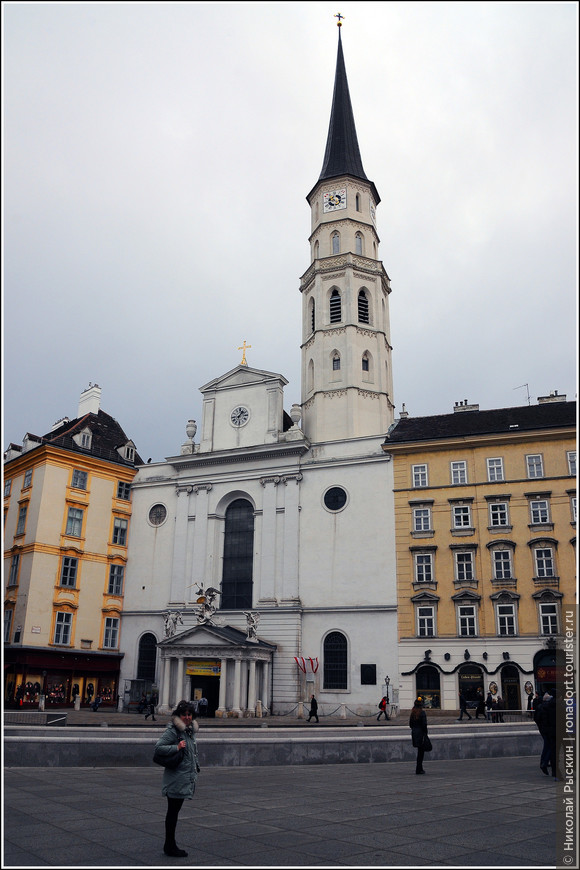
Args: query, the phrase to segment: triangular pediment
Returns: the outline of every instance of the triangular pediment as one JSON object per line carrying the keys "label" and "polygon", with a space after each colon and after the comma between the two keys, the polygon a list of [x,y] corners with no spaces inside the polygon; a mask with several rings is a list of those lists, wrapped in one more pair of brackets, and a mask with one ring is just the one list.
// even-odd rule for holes
{"label": "triangular pediment", "polygon": [[219,626],[204,624],[189,628],[159,642],[158,647],[184,646],[213,646],[217,648],[230,648],[249,647],[254,648],[258,647],[275,649],[276,645],[261,640],[253,641],[248,641],[246,633],[227,625]]}
{"label": "triangular pediment", "polygon": [[241,364],[235,368],[228,372],[212,380],[200,388],[200,392],[204,393],[222,390],[227,390],[241,386],[252,386],[268,384],[275,382],[286,385],[288,382],[281,374],[260,370]]}

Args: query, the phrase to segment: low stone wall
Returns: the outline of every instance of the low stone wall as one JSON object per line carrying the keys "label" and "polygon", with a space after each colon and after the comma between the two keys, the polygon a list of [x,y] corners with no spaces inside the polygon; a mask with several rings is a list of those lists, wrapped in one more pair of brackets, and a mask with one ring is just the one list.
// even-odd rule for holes
{"label": "low stone wall", "polygon": [[[415,760],[416,754],[407,732],[403,735],[392,734],[371,736],[346,734],[335,736],[256,736],[204,735],[197,738],[201,766],[237,767],[279,765],[378,763]],[[152,756],[157,734],[147,737],[123,736],[109,732],[106,736],[83,735],[67,737],[63,734],[52,736],[7,735],[4,740],[4,767],[132,767],[153,766]],[[514,725],[500,730],[470,732],[462,728],[460,732],[435,733],[430,729],[433,751],[425,757],[432,760],[539,755],[543,743],[537,730],[523,730]]]}
{"label": "low stone wall", "polygon": [[6,711],[4,714],[4,721],[5,725],[45,726],[52,726],[63,727],[67,725],[67,713],[53,713],[37,711]]}

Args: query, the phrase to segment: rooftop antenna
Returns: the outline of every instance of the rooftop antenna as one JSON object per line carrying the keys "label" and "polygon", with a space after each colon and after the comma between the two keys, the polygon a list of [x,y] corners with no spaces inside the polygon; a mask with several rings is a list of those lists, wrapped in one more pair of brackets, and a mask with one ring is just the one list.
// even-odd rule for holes
{"label": "rooftop antenna", "polygon": [[532,404],[531,403],[530,399],[529,386],[529,385],[530,384],[526,383],[521,385],[518,387],[512,389],[517,389],[524,388],[525,386],[527,393],[527,397],[528,405]]}

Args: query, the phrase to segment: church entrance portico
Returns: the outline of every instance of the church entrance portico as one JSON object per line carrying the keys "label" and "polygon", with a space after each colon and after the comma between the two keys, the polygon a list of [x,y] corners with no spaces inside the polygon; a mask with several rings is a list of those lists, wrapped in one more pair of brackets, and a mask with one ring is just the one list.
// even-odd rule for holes
{"label": "church entrance portico", "polygon": [[159,712],[168,714],[181,699],[200,702],[203,697],[207,702],[207,715],[219,717],[251,717],[271,709],[271,689],[272,661],[276,646],[261,640],[248,640],[246,634],[230,626],[203,625],[185,631],[164,640],[158,644],[161,655],[160,697]]}

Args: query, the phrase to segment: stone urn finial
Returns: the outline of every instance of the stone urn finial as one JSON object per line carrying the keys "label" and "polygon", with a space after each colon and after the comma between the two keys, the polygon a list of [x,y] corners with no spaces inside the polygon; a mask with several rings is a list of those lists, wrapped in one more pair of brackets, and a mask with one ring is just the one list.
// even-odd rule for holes
{"label": "stone urn finial", "polygon": [[289,415],[294,425],[298,425],[301,419],[302,414],[301,405],[296,403],[292,405]]}
{"label": "stone urn finial", "polygon": [[187,421],[186,430],[186,435],[192,442],[194,438],[197,431],[197,425],[195,420],[191,419]]}

